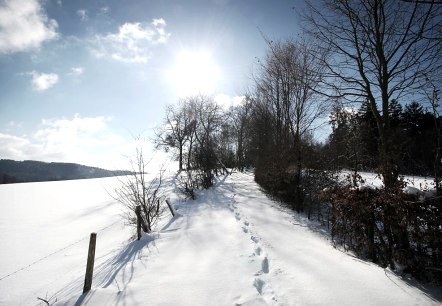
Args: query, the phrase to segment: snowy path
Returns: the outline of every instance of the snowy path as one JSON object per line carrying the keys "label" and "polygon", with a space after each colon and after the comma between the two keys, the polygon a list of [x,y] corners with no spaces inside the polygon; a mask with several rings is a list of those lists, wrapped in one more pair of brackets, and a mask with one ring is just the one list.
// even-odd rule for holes
{"label": "snowy path", "polygon": [[67,292],[59,291],[60,305],[262,305],[439,305],[439,303],[395,276],[376,265],[358,260],[333,248],[324,236],[309,229],[306,221],[283,210],[265,196],[254,182],[251,174],[235,174],[218,183],[217,187],[199,195],[199,200],[179,203],[178,210],[181,216],[166,224],[152,241],[146,235],[141,242],[132,242],[106,263],[97,268],[93,289],[88,295],[72,295],[66,301]]}
{"label": "snowy path", "polygon": [[334,249],[324,236],[310,229],[306,220],[298,215],[289,213],[277,206],[259,191],[259,187],[253,182],[252,174],[237,174],[229,189],[236,194],[236,210],[249,226],[249,231],[256,240],[263,253],[267,255],[269,266],[269,273],[260,278],[263,285],[262,295],[266,297],[277,297],[277,304],[288,305],[386,305],[417,305],[440,304],[424,295],[422,291],[410,286],[389,272],[371,263],[365,262]]}

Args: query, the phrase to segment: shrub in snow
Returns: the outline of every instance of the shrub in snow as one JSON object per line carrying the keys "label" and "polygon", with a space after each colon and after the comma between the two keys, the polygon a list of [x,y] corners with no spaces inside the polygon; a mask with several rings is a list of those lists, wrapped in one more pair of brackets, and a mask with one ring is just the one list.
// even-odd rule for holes
{"label": "shrub in snow", "polygon": [[180,192],[188,199],[196,200],[196,191],[197,190],[199,185],[198,182],[197,177],[198,177],[197,173],[193,170],[189,170],[184,172],[180,172],[178,176],[177,177],[177,186]]}
{"label": "shrub in snow", "polygon": [[162,204],[164,197],[161,189],[162,181],[162,169],[157,176],[152,179],[148,177],[148,173],[146,171],[148,162],[145,162],[142,150],[137,150],[136,160],[131,162],[133,171],[131,175],[123,177],[120,181],[121,185],[114,190],[115,194],[114,198],[122,204],[126,209],[127,219],[131,225],[137,225],[136,207],[140,205],[141,219],[141,224],[143,231],[147,233],[151,232],[153,228],[165,210]]}
{"label": "shrub in snow", "polygon": [[384,267],[389,266],[399,272],[409,273],[421,279],[430,280],[437,283],[442,282],[442,198],[427,199],[420,201],[418,194],[409,194],[403,191],[404,186],[400,184],[395,188],[386,189],[356,188],[350,183],[330,188],[323,192],[323,199],[329,202],[332,208],[331,215],[332,228],[331,233],[334,242],[342,245],[345,249],[354,251],[361,256],[368,258]]}
{"label": "shrub in snow", "polygon": [[297,174],[297,170],[292,167],[289,159],[281,158],[272,160],[270,158],[255,169],[255,180],[270,195],[290,205],[295,210],[299,212],[306,212],[309,219],[313,218],[316,214],[318,221],[324,221],[328,220],[328,203],[325,203],[320,197],[321,191],[326,188],[336,185],[336,175],[335,171],[322,169],[306,168],[302,170],[300,176]]}

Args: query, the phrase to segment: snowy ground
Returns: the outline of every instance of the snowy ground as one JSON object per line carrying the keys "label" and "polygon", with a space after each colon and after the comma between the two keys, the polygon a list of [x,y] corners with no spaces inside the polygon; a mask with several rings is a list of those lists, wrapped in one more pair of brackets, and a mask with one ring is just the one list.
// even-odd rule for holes
{"label": "snowy ground", "polygon": [[[433,295],[414,286],[390,272],[371,263],[362,261],[332,247],[325,234],[302,217],[285,210],[264,195],[254,181],[251,173],[236,173],[218,182],[217,187],[201,193],[196,201],[181,201],[173,191],[172,173],[166,182],[170,197],[180,215],[172,219],[168,214],[154,234],[144,236],[141,241],[129,240],[134,230],[124,226],[119,205],[105,192],[117,184],[116,178],[59,182],[6,185],[0,187],[0,305],[37,305],[37,297],[48,299],[56,305],[336,305],[439,305],[434,289]],[[91,231],[97,231],[96,260],[92,292],[82,295],[88,238]]]}
{"label": "snowy ground", "polygon": [[[405,191],[408,192],[419,192],[425,195],[434,195],[435,185],[433,178],[426,177],[412,176],[408,175],[401,177],[406,184]],[[383,187],[382,179],[380,175],[375,173],[369,172],[357,172],[363,180],[362,186],[375,189]],[[344,170],[339,174],[339,179],[347,181],[348,177],[352,172],[348,170]]]}

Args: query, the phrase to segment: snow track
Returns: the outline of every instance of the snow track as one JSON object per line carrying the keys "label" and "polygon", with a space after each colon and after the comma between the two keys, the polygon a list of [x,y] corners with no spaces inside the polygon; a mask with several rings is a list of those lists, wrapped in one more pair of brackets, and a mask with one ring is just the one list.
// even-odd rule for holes
{"label": "snow track", "polygon": [[247,226],[250,239],[255,242],[257,246],[255,253],[261,260],[262,268],[254,282],[254,286],[267,303],[282,305],[416,305],[439,304],[435,299],[429,298],[420,290],[409,285],[393,274],[371,263],[362,261],[346,253],[341,252],[332,247],[326,236],[320,233],[320,229],[311,227],[306,219],[279,206],[262,193],[259,187],[255,184],[251,173],[237,174],[225,183],[230,186],[225,189],[235,193],[235,213]]}

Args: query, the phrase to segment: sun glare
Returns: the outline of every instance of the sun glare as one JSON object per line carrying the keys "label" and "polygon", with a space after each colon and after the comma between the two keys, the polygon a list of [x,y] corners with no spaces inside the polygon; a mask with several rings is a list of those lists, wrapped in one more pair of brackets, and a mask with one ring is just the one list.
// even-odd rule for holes
{"label": "sun glare", "polygon": [[190,51],[182,51],[177,55],[174,68],[172,69],[170,77],[173,84],[180,96],[186,96],[200,93],[205,94],[210,94],[214,92],[216,84],[219,74],[219,70],[215,62],[211,57],[210,53],[203,51],[194,52]]}

